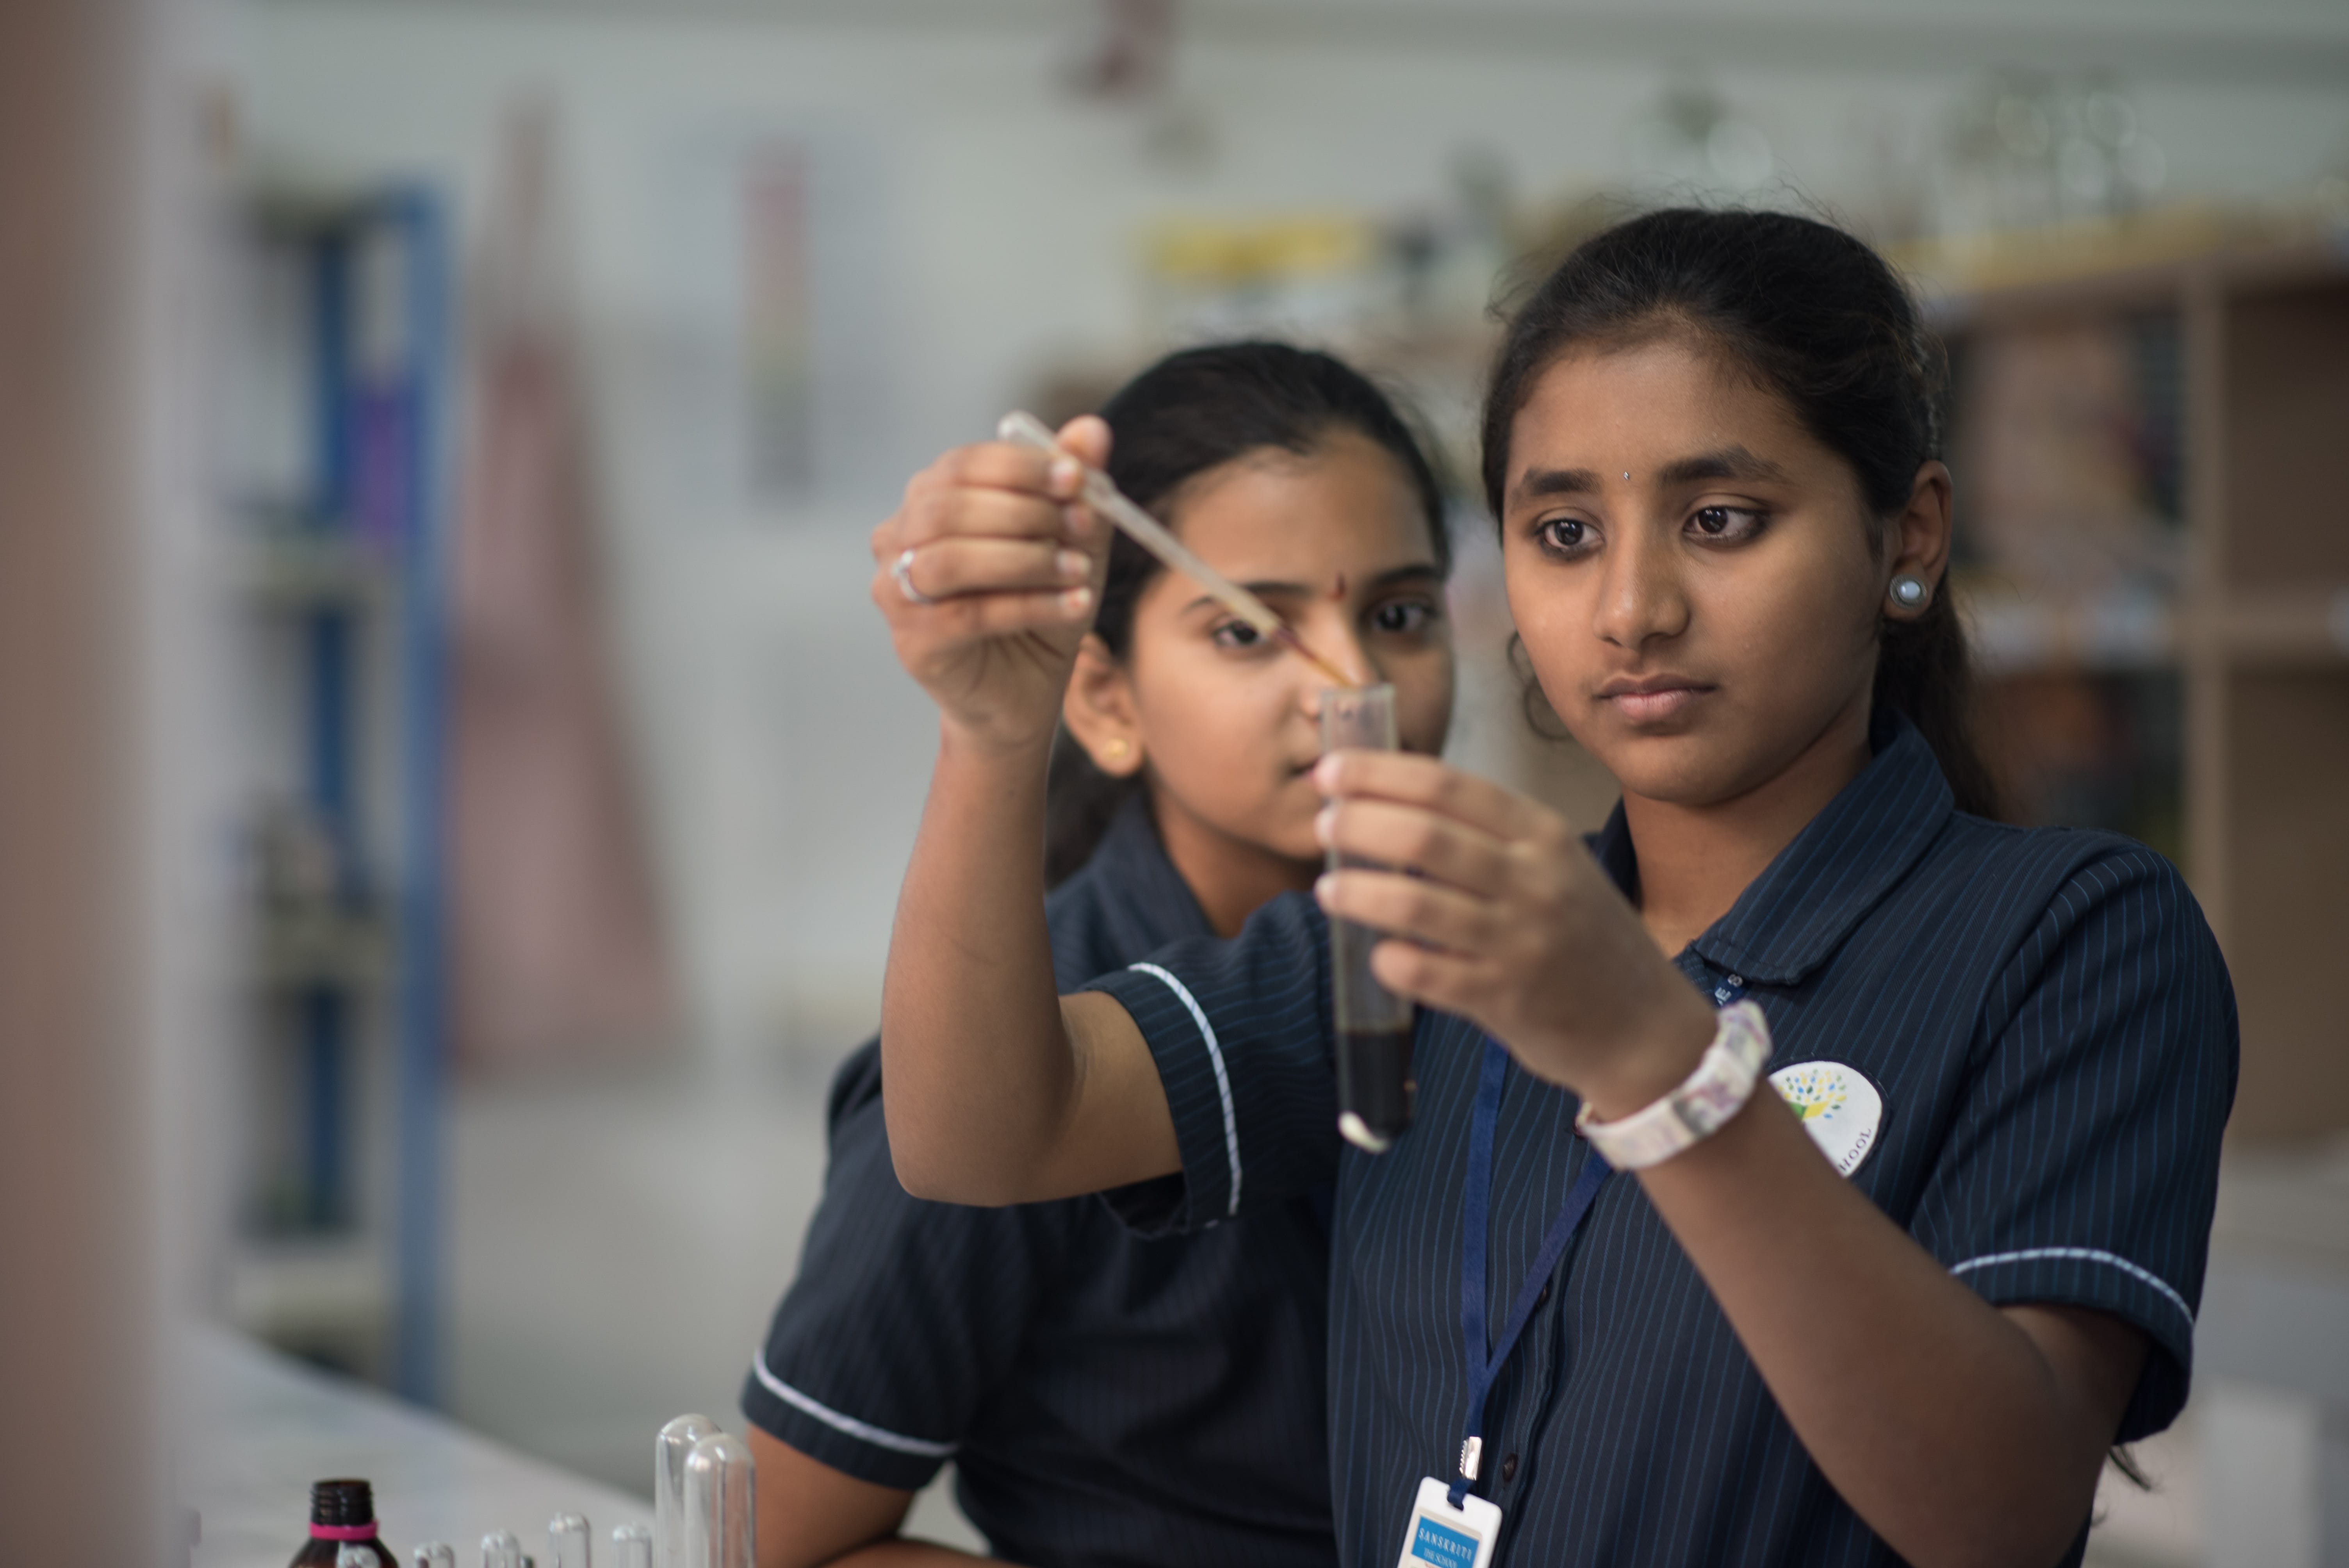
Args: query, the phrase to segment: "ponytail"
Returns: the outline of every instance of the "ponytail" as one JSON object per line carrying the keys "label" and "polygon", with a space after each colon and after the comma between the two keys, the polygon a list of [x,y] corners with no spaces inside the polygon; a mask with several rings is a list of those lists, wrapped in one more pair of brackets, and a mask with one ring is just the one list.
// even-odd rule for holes
{"label": "ponytail", "polygon": [[1875,709],[1904,714],[1930,747],[1951,789],[1957,810],[1996,820],[2002,811],[1994,779],[1981,753],[1972,732],[1972,678],[1969,648],[1953,600],[1945,583],[1920,616],[1909,621],[1884,619],[1873,693]]}

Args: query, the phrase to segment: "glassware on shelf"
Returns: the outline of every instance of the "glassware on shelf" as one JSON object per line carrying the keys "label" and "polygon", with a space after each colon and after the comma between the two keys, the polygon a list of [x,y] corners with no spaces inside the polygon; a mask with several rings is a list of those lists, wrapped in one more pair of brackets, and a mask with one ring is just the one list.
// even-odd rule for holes
{"label": "glassware on shelf", "polygon": [[751,1452],[742,1440],[720,1430],[698,1441],[687,1457],[684,1495],[684,1568],[755,1568],[754,1508],[754,1466]]}
{"label": "glassware on shelf", "polygon": [[590,1568],[589,1522],[580,1514],[566,1512],[554,1516],[548,1525],[551,1568]]}
{"label": "glassware on shelf", "polygon": [[654,1568],[654,1537],[650,1528],[639,1522],[631,1522],[614,1527],[610,1535],[614,1568]]}
{"label": "glassware on shelf", "polygon": [[684,1484],[687,1459],[697,1442],[719,1431],[718,1425],[703,1415],[688,1414],[676,1417],[662,1427],[657,1438],[654,1487],[655,1511],[653,1542],[657,1568],[684,1568]]}

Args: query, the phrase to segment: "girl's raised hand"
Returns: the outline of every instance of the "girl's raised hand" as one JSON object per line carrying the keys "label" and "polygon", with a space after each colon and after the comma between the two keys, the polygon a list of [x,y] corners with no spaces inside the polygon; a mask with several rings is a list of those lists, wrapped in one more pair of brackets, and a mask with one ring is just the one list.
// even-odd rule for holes
{"label": "girl's raised hand", "polygon": [[1347,869],[1324,875],[1316,890],[1325,911],[1406,940],[1381,942],[1371,959],[1375,975],[1395,993],[1476,1022],[1538,1078],[1573,1088],[1605,1119],[1630,1113],[1670,1091],[1694,1068],[1713,1032],[1712,1010],[1660,951],[1635,913],[1557,812],[1426,756],[1345,750],[1323,758],[1315,779],[1330,800],[1318,823],[1325,845],[1411,872]]}
{"label": "girl's raised hand", "polygon": [[944,722],[964,738],[995,750],[1049,746],[1076,651],[1091,624],[1110,541],[1110,527],[1076,500],[1082,480],[1076,458],[1097,466],[1107,460],[1110,433],[1102,421],[1087,415],[1064,427],[1060,438],[1074,456],[1059,458],[1001,441],[950,450],[909,481],[901,506],[873,533],[873,599],[889,624],[899,661],[937,702]]}

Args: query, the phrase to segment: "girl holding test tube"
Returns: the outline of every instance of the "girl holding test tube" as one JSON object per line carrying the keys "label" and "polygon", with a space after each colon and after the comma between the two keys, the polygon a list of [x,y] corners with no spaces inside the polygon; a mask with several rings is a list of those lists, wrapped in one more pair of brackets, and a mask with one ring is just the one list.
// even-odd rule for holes
{"label": "girl holding test tube", "polygon": [[[869,1044],[843,1067],[831,1099],[831,1169],[798,1276],[743,1387],[757,1460],[761,1568],[837,1561],[904,1564],[960,1556],[896,1534],[913,1495],[952,1456],[964,1508],[1000,1557],[1037,1568],[1109,1564],[1322,1568],[1334,1562],[1324,1420],[1329,1185],[1302,1187],[1250,1220],[1171,1243],[1140,1241],[1091,1197],[990,1211],[915,1200],[898,1186],[883,1127],[879,1055]],[[1127,542],[1109,554],[1098,613],[1048,657],[1014,645],[989,678],[1048,698],[1030,711],[1048,746],[1059,720],[1061,751],[1049,799],[1050,868],[1040,847],[1025,882],[1049,944],[1045,983],[1073,986],[1181,939],[1235,934],[1251,912],[1283,894],[1299,904],[1322,862],[1315,836],[1318,677],[1231,613]],[[1135,377],[1103,409],[1119,442],[1110,474],[1211,567],[1253,587],[1324,651],[1394,686],[1403,743],[1431,755],[1442,747],[1452,701],[1452,655],[1443,593],[1450,558],[1440,490],[1411,432],[1371,383],[1330,356],[1258,342],[1174,355]],[[915,594],[948,595],[957,576],[1005,552],[984,544],[918,551],[906,573]],[[965,491],[933,476],[908,491],[908,515],[944,514]],[[946,465],[981,477],[999,452],[979,448]]]}
{"label": "girl holding test tube", "polygon": [[[940,705],[941,750],[892,946],[883,1029],[891,1148],[909,1190],[978,1204],[1100,1191],[1138,1228],[1185,1231],[1248,1216],[1336,1175],[1330,1327],[1332,1482],[1341,1559],[1361,1568],[1418,1563],[2075,1564],[2107,1449],[2167,1426],[2183,1404],[2238,1037],[2226,970],[2197,906],[2166,860],[2113,834],[2001,827],[1966,730],[1965,644],[1945,586],[1953,481],[1940,456],[1938,353],[1898,276],[1860,242],[1807,218],[1680,210],[1649,213],[1586,242],[1516,312],[1488,387],[1482,468],[1515,620],[1541,695],[1623,786],[1621,805],[1588,840],[1541,806],[1423,756],[1340,751],[1319,765],[1323,844],[1371,865],[1326,875],[1311,904],[1270,904],[1231,943],[1191,942],[1061,995],[1037,916],[1045,732],[1092,608],[1050,562],[1103,548],[1065,469],[1005,448],[950,459],[874,536],[884,563],[911,545],[940,558],[936,606],[875,586],[901,658]],[[1333,1128],[1326,916],[1381,929],[1375,975],[1417,1003],[1418,1125],[1377,1156],[1345,1145]],[[1099,463],[1109,433],[1080,421],[1063,444]]]}

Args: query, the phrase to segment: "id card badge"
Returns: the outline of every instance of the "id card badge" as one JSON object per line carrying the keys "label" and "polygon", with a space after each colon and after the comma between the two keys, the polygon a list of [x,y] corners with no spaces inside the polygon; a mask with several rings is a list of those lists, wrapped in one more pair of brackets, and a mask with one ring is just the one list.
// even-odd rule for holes
{"label": "id card badge", "polygon": [[1489,1568],[1502,1520],[1501,1510],[1495,1503],[1472,1494],[1464,1497],[1459,1510],[1450,1505],[1448,1482],[1432,1478],[1423,1480],[1408,1524],[1397,1568]]}

